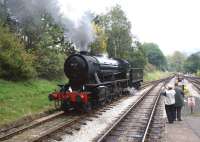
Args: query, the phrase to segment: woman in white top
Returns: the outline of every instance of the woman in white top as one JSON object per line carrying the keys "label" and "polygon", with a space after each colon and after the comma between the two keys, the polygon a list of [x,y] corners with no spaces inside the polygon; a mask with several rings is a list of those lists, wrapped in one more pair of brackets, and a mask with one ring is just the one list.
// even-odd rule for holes
{"label": "woman in white top", "polygon": [[174,107],[175,103],[175,92],[176,94],[175,90],[174,90],[172,85],[168,85],[168,87],[163,93],[162,91],[162,95],[166,96],[164,97],[165,107],[166,112],[168,120],[169,123],[173,123],[173,122],[175,118],[175,105]]}

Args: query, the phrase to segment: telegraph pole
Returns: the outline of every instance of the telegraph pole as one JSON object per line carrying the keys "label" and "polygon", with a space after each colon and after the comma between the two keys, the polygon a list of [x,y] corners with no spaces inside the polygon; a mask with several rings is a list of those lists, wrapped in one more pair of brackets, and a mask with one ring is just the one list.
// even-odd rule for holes
{"label": "telegraph pole", "polygon": [[4,5],[4,16],[6,22],[7,19],[7,0],[4,0],[3,7]]}
{"label": "telegraph pole", "polygon": [[0,5],[1,11],[0,9],[1,15],[0,13],[1,20],[4,22],[2,23],[6,23],[7,19],[7,0],[0,0]]}

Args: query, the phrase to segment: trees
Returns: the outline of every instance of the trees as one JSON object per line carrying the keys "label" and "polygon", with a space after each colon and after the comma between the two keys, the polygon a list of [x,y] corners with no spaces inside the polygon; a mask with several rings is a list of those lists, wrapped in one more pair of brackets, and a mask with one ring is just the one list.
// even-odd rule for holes
{"label": "trees", "polygon": [[195,73],[199,72],[197,71],[200,70],[200,52],[198,52],[193,54],[192,54],[187,58],[185,63],[184,66],[186,72]]}
{"label": "trees", "polygon": [[96,34],[96,38],[94,42],[93,43],[92,42],[90,46],[91,48],[91,53],[94,54],[101,54],[106,53],[107,45],[107,40],[108,38],[105,32],[105,28],[101,25],[99,24],[99,20],[97,16],[94,20],[93,25],[94,30]]}
{"label": "trees", "polygon": [[38,77],[48,79],[59,79],[63,77],[64,76],[63,69],[64,71],[63,67],[65,58],[65,55],[56,51],[57,50],[45,48],[41,48],[40,50],[36,50],[34,53],[34,54],[37,59],[35,61],[35,67],[38,74]]}
{"label": "trees", "polygon": [[168,63],[168,67],[170,71],[185,72],[193,73],[197,73],[200,68],[200,52],[199,52],[192,54],[188,57],[186,57],[186,55],[178,51],[175,51],[173,54],[173,55],[167,57]]}
{"label": "trees", "polygon": [[141,43],[137,41],[133,41],[133,37],[131,34],[131,24],[126,17],[125,13],[123,11],[119,5],[118,5],[114,7],[113,7],[109,12],[104,15],[100,15],[95,18],[94,21],[96,26],[97,32],[97,37],[96,41],[92,44],[92,49],[91,47],[92,52],[97,53],[107,52],[110,57],[121,58],[128,60],[132,66],[133,67],[137,67],[144,68],[145,65],[147,61],[145,55],[145,54],[141,46]]}
{"label": "trees", "polygon": [[196,74],[199,78],[200,76],[200,69],[199,69]]}
{"label": "trees", "polygon": [[[16,39],[20,44],[19,46],[23,48],[17,48],[18,46],[15,41],[11,41],[12,45],[10,45],[7,51],[14,54],[15,49],[20,50],[20,54],[15,53],[15,57],[25,59],[26,56],[27,63],[30,56],[31,60],[31,64],[32,68],[30,69],[30,77],[28,74],[24,77],[17,75],[19,79],[27,78],[28,79],[36,75],[36,71],[38,76],[43,78],[52,79],[62,77],[63,73],[63,65],[65,57],[65,53],[69,51],[65,49],[72,45],[64,42],[64,31],[61,25],[57,24],[52,17],[43,7],[37,8],[38,5],[33,5],[37,7],[28,7],[28,2],[21,0],[11,0],[8,4],[9,8],[11,12],[9,14],[7,13],[9,17],[17,17],[16,21],[19,21],[19,25],[11,25],[11,23],[15,21],[6,21],[8,26],[7,32],[11,30],[13,39]],[[9,66],[14,66],[19,63],[12,61]],[[1,57],[8,61],[8,58],[14,59],[15,58],[7,57]],[[13,78],[10,73],[6,78]],[[19,74],[16,69],[12,70],[17,74]],[[25,7],[22,10],[21,7]],[[25,62],[23,66],[26,66]],[[29,70],[28,68],[25,70]],[[27,56],[24,55],[27,54]],[[7,12],[9,11],[4,11]],[[9,38],[11,37],[6,37]],[[1,75],[4,76],[6,75]]]}
{"label": "trees", "polygon": [[130,48],[128,51],[127,55],[128,55],[127,59],[131,65],[132,67],[139,68],[144,68],[147,63],[147,59],[145,55],[145,53],[142,47],[142,44],[140,42],[136,41],[135,43],[135,47]]}
{"label": "trees", "polygon": [[184,70],[184,63],[186,59],[186,55],[182,53],[179,51],[175,51],[173,54],[173,55],[167,57],[168,65],[168,69],[171,71],[183,72]]}
{"label": "trees", "polygon": [[47,13],[44,13],[43,18],[41,24],[39,28],[40,32],[38,36],[33,49],[31,49],[32,53],[36,57],[35,62],[36,71],[38,72],[38,77],[49,79],[61,78],[63,75],[63,66],[65,58],[65,49],[64,36],[64,32],[62,28],[57,24],[53,21],[52,17]]}
{"label": "trees", "polygon": [[125,14],[119,5],[118,5],[114,7],[108,13],[99,17],[99,24],[102,25],[105,30],[105,31],[107,38],[107,51],[109,55],[109,56],[114,57],[127,58],[127,51],[131,48],[132,42],[131,29],[131,25],[129,21],[127,19]]}
{"label": "trees", "polygon": [[119,5],[118,5],[114,7],[109,11],[109,12],[104,15],[100,15],[98,16],[94,19],[97,31],[97,39],[92,45],[92,52],[97,53],[107,52],[110,57],[114,57],[121,58],[128,60],[133,67],[139,67],[143,68],[146,63],[146,58],[140,43],[135,41],[134,43],[133,38],[131,34],[131,24],[126,17],[125,13],[123,11]]}
{"label": "trees", "polygon": [[36,72],[34,66],[34,56],[26,52],[24,47],[23,43],[21,43],[19,39],[9,32],[8,28],[6,28],[0,25],[0,36],[1,34],[0,43],[0,77],[5,79],[12,80],[27,79],[35,76],[36,74]]}
{"label": "trees", "polygon": [[[9,30],[13,32],[11,39],[18,39],[15,41],[11,41],[12,44],[9,48],[9,53],[14,54],[15,50],[15,46],[22,48],[17,48],[20,53],[16,54],[16,58],[11,58],[11,56],[6,57],[2,55],[1,57],[5,59],[5,61],[15,59],[19,57],[22,61],[24,65],[23,69],[26,69],[31,74],[29,77],[28,73],[25,78],[30,78],[37,74],[37,76],[48,79],[52,79],[63,76],[63,64],[65,57],[69,55],[72,52],[74,52],[74,47],[72,41],[67,41],[67,36],[64,37],[64,33],[71,28],[72,25],[70,23],[65,29],[66,31],[64,31],[63,25],[57,23],[50,13],[46,9],[41,6],[38,6],[38,0],[30,3],[25,0],[10,0],[8,5],[11,12],[7,13],[10,17],[17,17],[14,22],[18,22],[18,24],[12,26],[8,24]],[[127,19],[125,14],[119,5],[117,5],[104,15],[100,15],[95,18],[94,23],[95,21],[94,28],[96,32],[96,37],[95,41],[91,45],[91,51],[95,54],[104,53],[108,53],[110,57],[122,58],[128,60],[133,67],[139,67],[143,68],[147,62],[144,50],[139,42],[133,41],[133,37],[131,34],[131,24]],[[45,0],[45,4],[46,1],[48,5],[48,0]],[[25,59],[25,57],[27,61],[25,64]],[[13,65],[16,63],[9,63]],[[5,12],[8,12],[6,9]],[[17,43],[21,45],[15,44]]]}
{"label": "trees", "polygon": [[143,49],[145,53],[149,63],[156,66],[158,69],[165,70],[166,68],[166,59],[162,52],[159,48],[157,44],[153,43],[144,43],[142,46]]}

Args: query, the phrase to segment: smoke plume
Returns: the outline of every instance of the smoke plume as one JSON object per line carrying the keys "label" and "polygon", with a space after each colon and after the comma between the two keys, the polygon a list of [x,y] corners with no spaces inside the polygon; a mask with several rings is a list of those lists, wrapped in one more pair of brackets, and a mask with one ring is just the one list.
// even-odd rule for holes
{"label": "smoke plume", "polygon": [[[75,42],[76,47],[81,47],[80,50],[86,51],[90,50],[88,48],[88,44],[94,40],[94,34],[92,30],[91,20],[89,16],[90,15],[84,15],[81,19],[78,24],[67,21],[69,20],[63,20],[63,21],[65,25],[69,25],[69,23],[71,23],[72,27],[71,25],[70,28],[66,29],[65,36],[68,40],[69,38],[74,44]],[[66,26],[64,27],[68,27],[70,26]]]}
{"label": "smoke plume", "polygon": [[70,40],[71,41],[75,44],[77,49],[86,51],[88,51],[88,44],[92,42],[93,41],[95,36],[92,27],[91,23],[92,19],[92,14],[89,12],[85,10],[83,11],[79,11],[76,7],[77,3],[74,3],[67,0],[62,2],[60,1],[62,0],[8,0],[7,4],[9,8],[10,14],[16,16],[19,21],[23,22],[29,20],[30,18],[33,20],[31,24],[38,25],[42,22],[40,18],[42,13],[45,12],[50,13],[56,22],[64,26],[66,40]]}

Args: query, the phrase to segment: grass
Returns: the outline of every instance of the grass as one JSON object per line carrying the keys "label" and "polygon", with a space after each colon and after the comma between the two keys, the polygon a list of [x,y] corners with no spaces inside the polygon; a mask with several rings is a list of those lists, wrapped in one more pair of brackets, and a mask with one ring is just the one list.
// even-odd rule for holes
{"label": "grass", "polygon": [[172,73],[168,72],[164,72],[156,70],[156,71],[146,73],[148,72],[146,72],[144,77],[144,81],[148,81],[157,80],[168,76]]}
{"label": "grass", "polygon": [[48,94],[55,90],[59,81],[50,81],[38,79],[36,80],[31,80],[23,82],[14,82],[2,80],[0,80],[0,125],[16,120],[24,116],[29,115],[40,112],[47,109],[51,108],[53,103],[49,102],[48,98]]}

